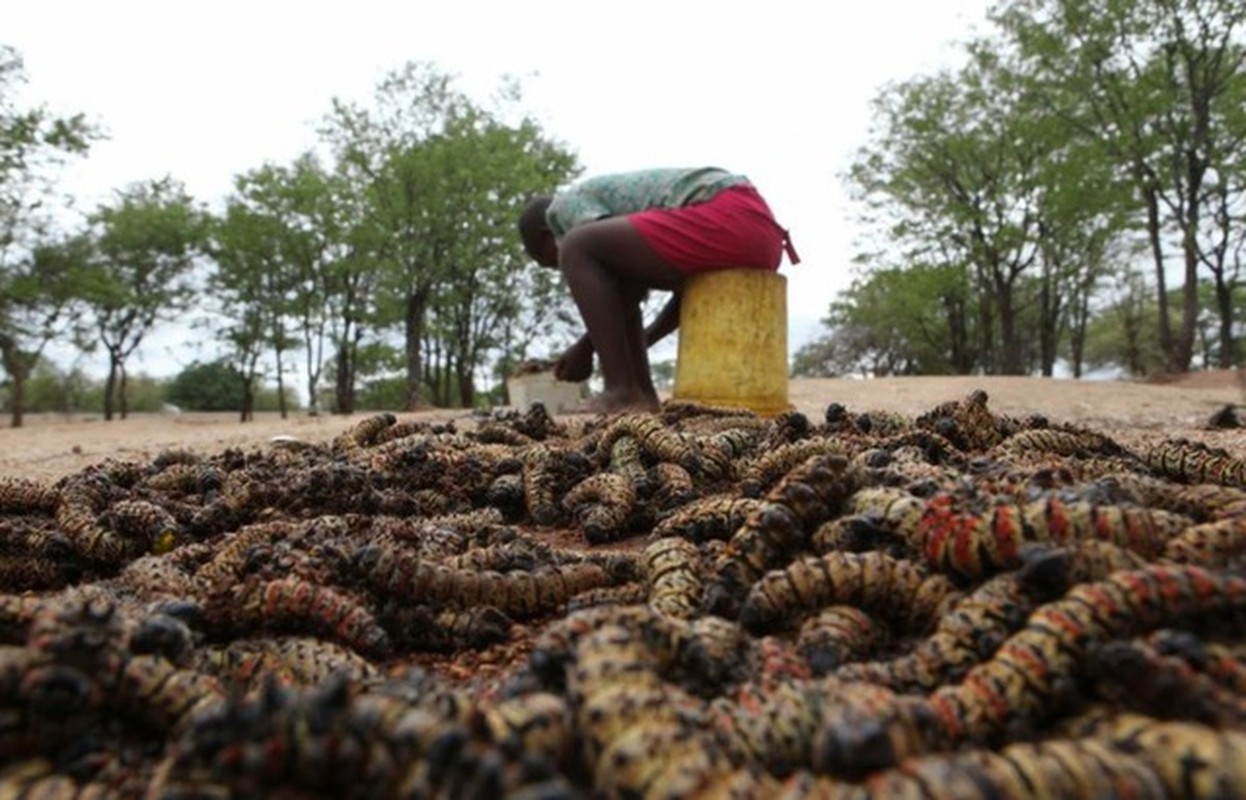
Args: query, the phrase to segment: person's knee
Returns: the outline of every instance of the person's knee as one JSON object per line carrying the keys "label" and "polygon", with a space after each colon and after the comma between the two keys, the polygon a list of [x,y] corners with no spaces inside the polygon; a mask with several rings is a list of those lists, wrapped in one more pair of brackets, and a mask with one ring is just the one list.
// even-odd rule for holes
{"label": "person's knee", "polygon": [[604,248],[603,235],[599,223],[587,223],[574,228],[565,235],[559,245],[560,260],[563,264],[580,262],[586,258],[596,262],[603,261]]}

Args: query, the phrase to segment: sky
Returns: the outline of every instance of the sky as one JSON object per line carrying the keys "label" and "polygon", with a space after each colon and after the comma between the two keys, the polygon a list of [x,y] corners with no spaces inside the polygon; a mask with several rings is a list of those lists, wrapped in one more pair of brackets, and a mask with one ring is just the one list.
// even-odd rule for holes
{"label": "sky", "polygon": [[[869,135],[872,100],[885,86],[957,64],[963,40],[984,30],[987,0],[873,0],[865,3],[827,4],[798,0],[755,2],[640,0],[617,4],[556,0],[447,0],[443,2],[197,0],[42,0],[9,4],[0,29],[0,42],[15,48],[25,61],[24,101],[63,114],[82,112],[108,132],[86,158],[61,172],[60,186],[87,212],[126,186],[170,175],[201,201],[216,205],[231,192],[234,177],[268,163],[284,165],[318,144],[315,128],[336,99],[367,105],[383,77],[410,61],[430,61],[482,102],[511,75],[523,82],[525,106],[552,135],[578,154],[585,176],[650,167],[714,165],[745,174],[756,184],[791,235],[802,261],[780,269],[788,279],[789,350],[816,337],[830,301],[849,284],[861,231],[843,174]],[[164,331],[143,346],[129,366],[130,372],[168,377],[203,354],[201,339]]]}

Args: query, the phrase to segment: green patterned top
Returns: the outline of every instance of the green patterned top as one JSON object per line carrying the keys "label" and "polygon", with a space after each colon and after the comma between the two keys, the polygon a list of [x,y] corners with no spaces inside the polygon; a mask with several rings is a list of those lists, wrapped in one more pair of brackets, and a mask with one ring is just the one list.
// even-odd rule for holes
{"label": "green patterned top", "polygon": [[655,169],[597,176],[575,184],[555,196],[546,213],[547,221],[556,239],[560,239],[575,226],[603,218],[625,215],[655,208],[676,208],[706,201],[725,188],[749,183],[747,178],[718,168],[685,168]]}

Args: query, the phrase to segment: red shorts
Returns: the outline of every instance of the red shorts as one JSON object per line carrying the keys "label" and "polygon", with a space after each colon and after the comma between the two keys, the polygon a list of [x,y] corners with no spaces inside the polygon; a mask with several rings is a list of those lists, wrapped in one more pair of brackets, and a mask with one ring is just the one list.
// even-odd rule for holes
{"label": "red shorts", "polygon": [[756,189],[750,185],[736,185],[721,191],[706,202],[679,208],[656,208],[628,215],[628,219],[656,252],[665,260],[686,274],[731,268],[750,268],[773,271],[778,269],[787,239],[786,232],[775,220],[771,210]]}

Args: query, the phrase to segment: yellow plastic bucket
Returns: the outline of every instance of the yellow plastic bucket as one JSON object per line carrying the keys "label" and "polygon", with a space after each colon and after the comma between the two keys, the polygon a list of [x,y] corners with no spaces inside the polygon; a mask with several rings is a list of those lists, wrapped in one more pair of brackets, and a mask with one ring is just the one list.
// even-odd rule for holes
{"label": "yellow plastic bucket", "polygon": [[790,409],[788,390],[786,277],[775,272],[746,269],[729,269],[698,274],[686,282],[681,302],[674,398],[709,405],[749,409],[763,415],[774,415]]}

